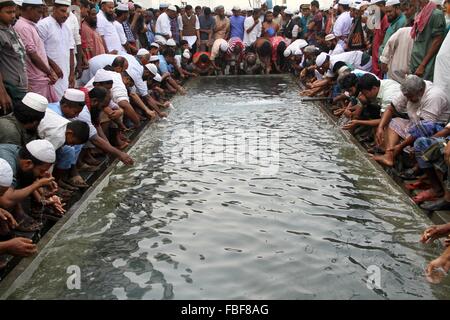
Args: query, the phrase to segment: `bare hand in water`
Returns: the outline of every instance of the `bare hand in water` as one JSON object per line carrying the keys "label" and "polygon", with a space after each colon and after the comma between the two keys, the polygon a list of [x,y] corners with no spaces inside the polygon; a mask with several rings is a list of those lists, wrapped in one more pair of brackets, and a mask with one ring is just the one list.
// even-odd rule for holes
{"label": "bare hand in water", "polygon": [[448,224],[431,226],[424,231],[421,237],[420,242],[425,243],[429,243],[435,240],[436,239],[446,236],[450,233],[450,223]]}

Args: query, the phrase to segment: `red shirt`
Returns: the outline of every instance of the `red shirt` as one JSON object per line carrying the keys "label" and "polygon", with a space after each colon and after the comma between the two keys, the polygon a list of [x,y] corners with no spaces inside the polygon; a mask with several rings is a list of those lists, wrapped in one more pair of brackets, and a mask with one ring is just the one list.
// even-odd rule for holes
{"label": "red shirt", "polygon": [[380,47],[383,42],[386,31],[389,26],[387,15],[385,14],[380,23],[380,29],[375,29],[374,31],[374,35],[372,47],[372,73],[373,73],[380,78],[382,78],[382,73],[378,63],[379,57],[379,49]]}

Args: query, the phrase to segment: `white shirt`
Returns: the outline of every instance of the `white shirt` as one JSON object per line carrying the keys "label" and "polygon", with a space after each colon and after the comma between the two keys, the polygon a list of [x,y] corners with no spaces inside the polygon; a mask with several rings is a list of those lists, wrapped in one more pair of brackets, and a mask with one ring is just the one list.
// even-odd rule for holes
{"label": "white shirt", "polygon": [[92,123],[92,120],[90,112],[86,105],[84,107],[79,115],[71,120],[79,120],[88,124],[89,128],[89,139],[91,139],[97,136],[97,131],[95,127]]}
{"label": "white shirt", "polygon": [[330,69],[332,70],[335,63],[339,61],[345,62],[347,65],[351,65],[355,68],[361,69],[361,60],[363,53],[364,52],[360,51],[356,50],[357,51],[353,51],[345,52],[331,56],[330,57]]}
{"label": "white shirt", "polygon": [[114,25],[116,29],[120,39],[120,43],[122,44],[122,51],[118,53],[122,53],[126,52],[125,48],[123,46],[124,45],[127,43],[127,40],[124,29],[123,30],[123,25],[117,21],[114,21]]}
{"label": "white shirt", "polygon": [[287,49],[290,49],[292,53],[293,53],[299,49],[300,49],[300,45],[306,40],[303,39],[298,39],[296,40],[287,46]]}
{"label": "white shirt", "polygon": [[171,26],[170,19],[168,15],[164,11],[158,18],[155,27],[155,33],[158,35],[160,35],[172,37]]}
{"label": "white shirt", "polygon": [[[337,37],[345,36],[343,37],[345,37],[349,35],[351,28],[352,23],[352,19],[349,11],[346,11],[341,14],[338,17],[333,27],[333,34]],[[343,40],[339,40],[339,41],[342,45],[344,42]]]}
{"label": "white shirt", "polygon": [[253,44],[261,35],[262,30],[262,26],[261,19],[259,22],[249,34],[247,30],[253,26],[255,22],[253,16],[249,16],[251,17],[247,17],[244,21],[244,36],[243,41],[246,46],[249,46]]}
{"label": "white shirt", "polygon": [[220,52],[220,46],[223,44],[221,43],[226,43],[228,46],[228,41],[227,41],[224,39],[218,39],[214,41],[211,51],[210,60],[213,61],[219,56]]}
{"label": "white shirt", "polygon": [[107,51],[110,52],[116,50],[120,53],[126,50],[123,48],[121,40],[114,23],[107,20],[103,12],[101,9],[97,15],[97,27],[96,31],[97,31],[99,35],[103,37],[107,47]]}
{"label": "white shirt", "polygon": [[56,150],[63,146],[66,142],[66,131],[67,125],[70,121],[63,117],[58,114],[49,108],[47,108],[44,118],[41,121],[37,129],[39,138],[49,141],[53,145]]}
{"label": "white shirt", "polygon": [[[114,60],[117,56],[108,54],[102,54],[95,57],[89,60],[89,67],[90,75],[91,80],[84,86],[90,91],[94,86],[93,85],[95,75],[98,70],[103,68],[108,65],[111,65]],[[110,73],[113,80],[113,86],[111,90],[112,100],[117,104],[122,101],[126,101],[129,102],[129,98],[128,93],[126,87],[123,82],[121,75],[119,73],[111,71],[107,71]]]}
{"label": "white shirt", "polygon": [[[70,12],[69,16],[66,21],[65,24],[67,24],[73,35],[74,39],[75,46],[81,45],[80,25],[78,20],[75,14],[71,12]],[[76,46],[74,49],[74,52],[76,52]]]}
{"label": "white shirt", "polygon": [[381,107],[381,113],[385,112],[387,108],[392,102],[399,92],[401,92],[400,85],[399,83],[393,80],[389,79],[383,79],[385,80],[380,80],[380,87],[379,92],[377,96],[377,101],[378,103]]}
{"label": "white shirt", "polygon": [[134,56],[127,54],[121,54],[121,56],[125,57],[127,60],[129,65],[127,71],[130,76],[133,80],[135,84],[136,90],[138,95],[143,97],[148,95],[148,89],[147,84],[143,79],[144,67]]}
{"label": "white shirt", "polygon": [[[196,30],[200,30],[200,25],[198,17],[194,14],[190,17],[189,18],[186,14],[187,19],[189,20],[193,18],[196,20],[195,24],[195,28]],[[178,20],[179,30],[182,31],[183,31],[183,19],[182,15],[180,15],[178,16]],[[169,22],[170,24],[170,21]]]}
{"label": "white shirt", "polygon": [[39,21],[37,25],[38,33],[42,40],[43,40],[47,56],[55,62],[63,72],[63,78],[57,81],[54,86],[58,99],[61,99],[64,93],[68,88],[69,84],[70,64],[70,58],[71,50],[74,49],[74,38],[69,28],[65,23],[61,25],[51,16],[49,16]]}
{"label": "white shirt", "polygon": [[445,92],[436,85],[429,81],[426,81],[426,88],[424,93],[419,102],[413,103],[406,98],[401,92],[397,93],[392,102],[396,110],[403,113],[408,113],[409,118],[413,121],[418,118],[435,122],[448,123],[450,115],[450,105]]}

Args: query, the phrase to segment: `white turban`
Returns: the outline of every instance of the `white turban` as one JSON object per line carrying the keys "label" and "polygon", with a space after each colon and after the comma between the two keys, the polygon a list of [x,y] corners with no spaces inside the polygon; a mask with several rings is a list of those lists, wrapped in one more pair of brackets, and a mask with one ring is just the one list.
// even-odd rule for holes
{"label": "white turban", "polygon": [[10,187],[12,183],[13,179],[13,172],[11,167],[9,163],[5,160],[1,158],[0,159],[0,186],[3,187]]}

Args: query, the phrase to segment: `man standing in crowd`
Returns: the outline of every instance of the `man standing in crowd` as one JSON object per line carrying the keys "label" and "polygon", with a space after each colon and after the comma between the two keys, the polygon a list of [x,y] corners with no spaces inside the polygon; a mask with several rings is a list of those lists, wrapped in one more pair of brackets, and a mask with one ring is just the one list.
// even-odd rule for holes
{"label": "man standing in crowd", "polygon": [[27,92],[28,86],[25,59],[26,54],[25,49],[16,32],[12,26],[15,19],[15,12],[16,4],[12,1],[0,0],[0,110],[1,113],[8,113],[12,108],[14,102],[22,100]]}
{"label": "man standing in crowd", "polygon": [[200,38],[200,25],[198,17],[193,13],[193,9],[191,5],[187,5],[185,8],[185,13],[179,16],[180,35],[182,40],[186,40],[193,52],[196,52],[199,44]]}
{"label": "man standing in crowd", "polygon": [[71,4],[70,0],[55,0],[55,4],[53,10],[52,15],[41,20],[37,23],[38,32],[44,43],[45,49],[51,65],[53,69],[56,69],[56,73],[59,77],[54,86],[58,100],[62,97],[64,93],[69,87],[73,88],[75,85],[75,75],[74,46],[75,48],[74,38],[69,28],[65,23],[68,17],[68,9]]}
{"label": "man standing in crowd", "polygon": [[26,51],[26,63],[29,87],[31,91],[39,94],[45,97],[50,102],[57,102],[58,98],[54,85],[59,78],[50,66],[43,41],[40,37],[36,25],[42,17],[43,9],[43,4],[42,0],[24,0],[22,6],[21,16],[14,26],[14,28],[22,40]]}
{"label": "man standing in crowd", "polygon": [[94,5],[89,4],[89,8],[88,13],[81,25],[81,30],[82,48],[84,52],[87,59],[88,60],[98,55],[106,53],[106,52],[102,38],[96,31],[97,27],[97,13]]}
{"label": "man standing in crowd", "polygon": [[127,53],[124,47],[120,37],[114,24],[115,19],[114,16],[114,4],[113,0],[101,0],[101,9],[97,15],[97,30],[98,34],[102,37],[105,50],[109,53],[114,54]]}
{"label": "man standing in crowd", "polygon": [[241,39],[242,41],[244,38],[244,23],[246,18],[240,14],[241,12],[239,7],[235,6],[232,10],[233,14],[230,18],[230,38],[237,37]]}

